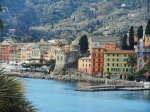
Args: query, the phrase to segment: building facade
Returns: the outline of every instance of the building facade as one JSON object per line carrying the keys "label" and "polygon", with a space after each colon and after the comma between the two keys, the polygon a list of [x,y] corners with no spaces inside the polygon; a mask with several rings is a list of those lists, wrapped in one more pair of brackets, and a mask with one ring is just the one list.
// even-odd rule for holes
{"label": "building facade", "polygon": [[[127,74],[131,73],[130,72],[131,67],[127,65],[127,60],[129,57],[129,55],[136,55],[134,50],[114,50],[110,51],[105,51],[104,54],[104,70],[103,72],[105,76],[108,72],[112,73],[113,77],[119,79],[125,79],[127,78]],[[134,71],[136,71],[136,68],[138,67],[134,67]]]}

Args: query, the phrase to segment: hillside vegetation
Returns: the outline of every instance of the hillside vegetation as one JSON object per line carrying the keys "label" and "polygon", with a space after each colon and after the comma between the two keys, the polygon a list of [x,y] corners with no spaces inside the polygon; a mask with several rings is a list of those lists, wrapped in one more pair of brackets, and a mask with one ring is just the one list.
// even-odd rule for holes
{"label": "hillside vegetation", "polygon": [[0,4],[2,4],[3,12],[1,16],[5,25],[5,31],[4,29],[0,36],[6,36],[10,35],[22,37],[30,37],[28,36],[34,37],[34,40],[37,40],[41,38],[49,39],[52,38],[68,38],[73,37],[79,35],[87,34],[92,35],[104,35],[105,32],[110,32],[114,35],[118,35],[122,34],[127,33],[129,28],[131,25],[135,26],[135,29],[141,25],[145,26],[147,22],[147,16],[148,18],[147,9],[147,0],[12,0],[5,0]]}

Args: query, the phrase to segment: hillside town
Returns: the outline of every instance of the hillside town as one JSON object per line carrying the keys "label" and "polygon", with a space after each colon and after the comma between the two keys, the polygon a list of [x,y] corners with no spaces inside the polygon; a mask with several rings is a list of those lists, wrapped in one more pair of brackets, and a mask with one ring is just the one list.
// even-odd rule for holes
{"label": "hillside town", "polygon": [[[131,72],[135,72],[138,71],[144,67],[144,66],[147,62],[150,56],[150,36],[144,35],[144,37],[138,41],[137,37],[134,37],[134,42],[137,42],[138,44],[134,46],[134,50],[122,50],[121,47],[121,41],[119,36],[93,36],[88,38],[88,53],[82,54],[80,50],[80,47],[79,42],[80,38],[79,37],[70,43],[69,43],[64,39],[58,39],[48,40],[47,42],[42,39],[37,43],[17,43],[10,37],[5,37],[5,39],[0,45],[0,53],[1,69],[4,71],[20,71],[18,72],[25,70],[25,68],[21,65],[26,64],[41,63],[44,65],[45,62],[51,60],[56,60],[55,66],[53,70],[50,70],[48,66],[47,68],[47,72],[49,69],[49,73],[55,75],[62,74],[67,74],[71,68],[73,68],[79,72],[81,72],[91,76],[104,78],[107,77],[113,79],[122,79],[126,80],[128,76]],[[127,60],[131,55],[137,57],[136,60],[137,65],[131,66],[127,62]],[[147,76],[147,80],[149,80],[150,76],[149,74],[145,76]],[[33,66],[29,66],[30,70]],[[43,62],[39,61],[41,60],[45,60]]]}

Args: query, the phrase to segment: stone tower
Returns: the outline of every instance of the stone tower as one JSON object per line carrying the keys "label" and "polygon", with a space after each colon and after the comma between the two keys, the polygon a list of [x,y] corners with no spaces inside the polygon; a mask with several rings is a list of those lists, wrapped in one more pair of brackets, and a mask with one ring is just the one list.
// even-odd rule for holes
{"label": "stone tower", "polygon": [[69,52],[65,52],[65,50],[61,48],[60,48],[55,51],[56,57],[56,63],[53,73],[54,75],[59,74],[60,74],[63,69],[67,70],[69,68],[75,63],[77,64],[78,60],[78,53],[80,48],[77,41],[73,41],[71,47],[70,46],[70,51]]}

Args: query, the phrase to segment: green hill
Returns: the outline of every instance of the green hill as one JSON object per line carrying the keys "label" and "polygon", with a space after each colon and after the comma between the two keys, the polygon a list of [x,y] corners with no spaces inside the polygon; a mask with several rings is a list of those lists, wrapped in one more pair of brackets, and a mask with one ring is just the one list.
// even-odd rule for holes
{"label": "green hill", "polygon": [[131,25],[135,26],[135,29],[142,24],[144,27],[146,24],[148,15],[147,12],[147,0],[12,0],[6,0],[1,2],[3,10],[1,17],[5,25],[5,29],[2,31],[1,36],[8,36],[13,35],[18,36],[23,38],[28,36],[34,37],[34,40],[38,40],[41,38],[49,39],[52,38],[63,38],[76,36],[79,34],[100,35],[104,35],[110,33],[113,35],[120,35],[128,32],[128,30]]}

